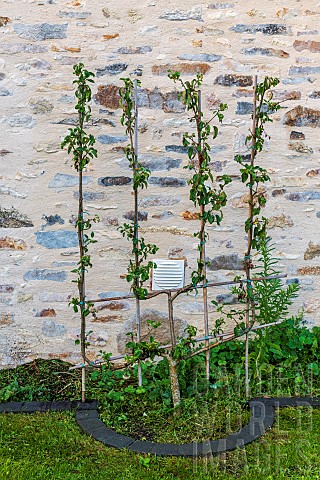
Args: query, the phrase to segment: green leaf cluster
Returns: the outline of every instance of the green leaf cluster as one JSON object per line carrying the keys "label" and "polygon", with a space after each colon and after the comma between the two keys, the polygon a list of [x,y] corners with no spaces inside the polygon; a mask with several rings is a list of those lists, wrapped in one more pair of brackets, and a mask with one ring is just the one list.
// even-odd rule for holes
{"label": "green leaf cluster", "polygon": [[72,82],[77,86],[75,93],[77,100],[75,107],[75,109],[78,113],[78,124],[76,127],[68,129],[70,133],[66,136],[61,144],[61,148],[67,147],[68,154],[72,154],[74,167],[78,171],[83,171],[84,169],[93,158],[97,157],[97,150],[93,147],[95,143],[95,138],[92,134],[87,134],[84,129],[85,122],[89,121],[91,117],[91,108],[89,104],[92,96],[90,85],[87,83],[94,83],[94,80],[90,77],[94,77],[93,73],[86,70],[83,64],[79,63],[73,67],[73,72],[78,78]]}
{"label": "green leaf cluster", "polygon": [[227,196],[224,189],[231,182],[231,178],[227,175],[222,175],[218,183],[212,174],[210,166],[211,157],[210,156],[211,147],[209,141],[217,138],[219,131],[217,125],[210,125],[215,118],[221,123],[224,117],[223,112],[227,109],[227,105],[221,103],[217,110],[213,111],[212,117],[208,120],[204,120],[199,100],[200,94],[199,88],[202,84],[203,78],[203,74],[197,74],[196,78],[190,81],[185,81],[181,79],[180,72],[169,71],[169,78],[181,85],[182,89],[179,96],[185,106],[187,111],[191,113],[189,120],[196,125],[196,133],[184,132],[182,144],[187,150],[189,162],[185,168],[193,172],[192,176],[187,182],[190,187],[190,199],[196,207],[202,207],[198,218],[202,221],[202,229],[194,235],[200,239],[198,247],[200,254],[197,263],[198,269],[192,273],[191,278],[194,285],[206,280],[203,276],[203,271],[204,263],[201,257],[203,246],[206,242],[207,236],[205,232],[205,224],[215,224],[220,225],[223,217],[222,208],[227,204]]}
{"label": "green leaf cluster", "polygon": [[[132,80],[128,78],[121,78],[125,85],[119,89],[120,99],[120,105],[122,109],[121,123],[124,127],[129,139],[129,143],[125,150],[125,154],[133,173],[133,189],[135,197],[135,209],[138,209],[138,190],[143,189],[148,187],[148,181],[150,174],[150,170],[142,166],[139,162],[135,147],[134,137],[137,118],[135,114],[136,107],[134,99],[134,85]],[[122,236],[128,239],[132,244],[132,248],[131,253],[133,257],[129,262],[126,279],[131,285],[131,289],[137,298],[142,299],[146,298],[148,291],[143,285],[150,277],[151,270],[154,266],[153,262],[147,260],[148,255],[157,253],[158,248],[155,244],[147,243],[144,238],[138,236],[139,226],[134,220],[131,224],[126,223],[119,227]],[[139,213],[135,211],[135,216]]]}

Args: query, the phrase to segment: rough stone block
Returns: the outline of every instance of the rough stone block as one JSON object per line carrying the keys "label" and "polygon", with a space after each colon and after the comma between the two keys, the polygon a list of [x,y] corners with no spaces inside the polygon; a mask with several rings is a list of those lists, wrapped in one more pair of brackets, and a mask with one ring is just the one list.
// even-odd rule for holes
{"label": "rough stone block", "polygon": [[14,286],[11,284],[0,284],[0,293],[9,293],[14,291]]}
{"label": "rough stone block", "polygon": [[218,294],[216,297],[216,301],[220,304],[227,304],[229,305],[238,303],[238,297],[230,293],[225,293],[227,294]]}
{"label": "rough stone block", "polygon": [[47,309],[42,309],[41,311],[36,313],[36,317],[55,317],[56,315],[56,313],[54,309],[50,308],[45,308]]}
{"label": "rough stone block", "polygon": [[141,197],[139,201],[139,206],[143,208],[155,206],[172,206],[180,202],[181,201],[181,197],[180,196],[168,195],[151,195],[147,197]]}
{"label": "rough stone block", "polygon": [[[168,319],[166,314],[154,309],[146,309],[141,315],[141,337],[147,336],[150,328],[147,321],[151,320],[161,324],[153,333],[155,340],[161,344],[165,344],[170,343],[170,334],[168,330]],[[126,333],[134,330],[136,323],[135,315],[132,315],[122,326],[117,338],[117,344],[119,352],[124,353],[126,350],[126,344],[128,340]],[[174,319],[175,325],[175,332],[177,337],[182,337],[185,335],[184,331],[187,325],[186,321],[177,317]]]}
{"label": "rough stone block", "polygon": [[105,66],[107,67],[97,69],[96,74],[97,78],[105,75],[110,75],[115,76],[113,75],[118,75],[123,72],[128,68],[128,64],[126,63],[115,63],[113,64]]}
{"label": "rough stone block", "polygon": [[0,228],[14,228],[29,227],[33,227],[33,223],[32,222],[26,215],[22,214],[15,209],[14,208],[10,209],[2,208],[0,206]]}
{"label": "rough stone block", "polygon": [[107,186],[105,187],[114,186],[118,186],[127,185],[132,183],[132,178],[125,176],[115,176],[113,177],[103,177],[99,178],[98,183],[100,185]]}
{"label": "rough stone block", "polygon": [[56,230],[54,231],[46,231],[48,232],[41,231],[35,233],[37,243],[49,249],[55,249],[75,247],[78,245],[78,239],[76,231],[62,230]]}
{"label": "rough stone block", "polygon": [[30,115],[19,113],[15,113],[8,119],[8,123],[11,127],[26,128],[30,129],[33,128],[36,123],[36,120]]}
{"label": "rough stone block", "polygon": [[293,126],[297,126],[299,127],[303,126],[320,127],[320,110],[316,110],[299,105],[291,110],[287,112],[284,116],[283,121],[284,125]]}
{"label": "rough stone block", "polygon": [[293,140],[304,140],[305,138],[305,136],[303,132],[292,131],[290,134],[290,139]]}
{"label": "rough stone block", "polygon": [[310,260],[316,257],[320,256],[320,244],[315,244],[311,241],[310,241],[306,250],[304,254],[304,260]]}
{"label": "rough stone block", "polygon": [[259,24],[253,25],[237,24],[229,29],[238,33],[245,33],[252,34],[261,33],[265,35],[291,35],[292,33],[291,27],[285,24]]}
{"label": "rough stone block", "polygon": [[[158,155],[150,155],[144,154],[139,156],[139,163],[144,167],[152,171],[157,171],[170,170],[174,168],[179,168],[182,161],[181,159],[174,159],[170,157],[166,156]],[[124,168],[129,169],[129,163],[126,158],[122,158],[122,159],[118,161],[119,165]]]}
{"label": "rough stone block", "polygon": [[237,253],[234,253],[230,254],[225,254],[219,255],[210,260],[210,264],[208,265],[208,269],[214,271],[223,269],[226,270],[243,270],[244,266],[243,265],[243,259],[239,257]]}
{"label": "rough stone block", "polygon": [[302,267],[297,270],[298,275],[320,275],[320,266],[309,266],[305,267]]}
{"label": "rough stone block", "polygon": [[116,50],[115,49],[115,53],[122,54],[127,54],[131,55],[138,54],[144,54],[148,53],[152,51],[152,47],[148,45],[148,46],[127,47],[121,47]]}
{"label": "rough stone block", "polygon": [[54,24],[44,23],[29,25],[31,24],[16,23],[13,27],[16,34],[20,37],[25,39],[37,41],[41,41],[51,39],[61,39],[66,38],[67,34],[66,32],[68,25],[67,23],[63,24]]}
{"label": "rough stone block", "polygon": [[162,14],[161,14],[159,18],[162,19],[173,21],[179,21],[194,20],[201,21],[202,17],[201,8],[197,7],[192,8],[194,9],[189,10],[175,9],[176,10],[167,11]]}
{"label": "rough stone block", "polygon": [[66,272],[47,269],[33,269],[35,270],[30,270],[25,273],[23,277],[26,281],[40,280],[43,281],[50,281],[63,282],[67,279],[67,275]]}
{"label": "rough stone block", "polygon": [[152,73],[156,75],[168,75],[169,70],[178,71],[183,75],[196,75],[197,73],[206,74],[210,70],[210,66],[205,63],[177,63],[179,64],[174,64],[152,65]]}
{"label": "rough stone block", "polygon": [[57,16],[62,18],[81,19],[85,19],[91,16],[91,12],[86,12],[68,11],[59,11],[57,14]]}
{"label": "rough stone block", "polygon": [[246,55],[258,55],[276,57],[283,58],[287,58],[289,57],[289,53],[283,50],[280,50],[271,48],[251,47],[250,48],[246,48],[242,50],[242,53]]}
{"label": "rough stone block", "polygon": [[173,152],[177,153],[186,154],[188,150],[188,147],[185,147],[181,145],[166,145],[165,148],[166,151],[169,152]]}
{"label": "rough stone block", "polygon": [[149,179],[149,183],[155,185],[162,187],[173,187],[175,188],[182,187],[186,186],[186,180],[174,177],[150,177]]}
{"label": "rough stone block", "polygon": [[7,89],[3,87],[0,87],[0,96],[7,97],[7,96],[11,96],[13,94],[12,91],[10,91]]}
{"label": "rough stone block", "polygon": [[318,99],[320,98],[320,91],[316,90],[315,90],[310,93],[308,95],[309,98]]}
{"label": "rough stone block", "polygon": [[33,44],[25,44],[7,43],[3,43],[1,44],[0,45],[0,54],[10,54],[8,55],[23,53],[43,53],[48,51],[48,47],[43,45]]}
{"label": "rough stone block", "polygon": [[[141,221],[147,221],[148,219],[148,212],[139,211],[138,214],[138,220]],[[135,212],[133,211],[129,211],[125,213],[124,213],[123,217],[128,220],[134,221],[133,220],[135,219]]]}
{"label": "rough stone block", "polygon": [[30,99],[29,104],[29,105],[31,109],[34,114],[41,114],[41,115],[45,114],[49,114],[53,110],[54,106],[50,101],[44,100]]}
{"label": "rough stone block", "polygon": [[98,141],[103,144],[111,144],[127,142],[128,138],[125,136],[116,136],[108,135],[102,134],[104,135],[98,135],[97,138]]}
{"label": "rough stone block", "polygon": [[52,320],[45,320],[43,323],[42,327],[42,331],[43,335],[50,337],[60,337],[64,335],[66,331],[66,327],[65,326],[61,324],[57,324]]}
{"label": "rough stone block", "polygon": [[320,42],[318,41],[314,41],[310,40],[306,41],[300,40],[295,40],[293,44],[293,46],[296,50],[300,52],[304,50],[307,50],[311,52],[320,52]]}
{"label": "rough stone block", "polygon": [[215,80],[215,84],[227,86],[229,87],[234,86],[245,87],[254,85],[253,84],[253,77],[250,75],[227,74],[226,74],[223,74],[218,76]]}
{"label": "rough stone block", "polygon": [[311,200],[316,200],[320,199],[320,192],[318,191],[305,191],[303,192],[295,192],[289,193],[285,195],[285,198],[291,201],[306,202],[310,201]]}
{"label": "rough stone block", "polygon": [[222,56],[220,55],[210,54],[206,53],[194,54],[190,54],[186,53],[188,54],[182,54],[177,57],[181,60],[185,60],[201,62],[210,62],[208,63],[215,62],[221,60]]}
{"label": "rough stone block", "polygon": [[311,66],[313,67],[307,66],[291,66],[289,70],[289,75],[298,75],[315,74],[319,74],[320,72],[320,66]]}
{"label": "rough stone block", "polygon": [[[56,173],[54,177],[50,182],[48,186],[50,187],[48,188],[61,188],[74,187],[74,186],[78,185],[79,179],[77,175],[72,175],[68,174]],[[87,176],[83,176],[83,185],[87,185],[92,182],[92,178]]]}
{"label": "rough stone block", "polygon": [[25,250],[26,248],[26,244],[23,240],[19,239],[15,239],[11,237],[5,236],[7,237],[1,237],[0,240],[0,249],[6,249],[21,250]]}

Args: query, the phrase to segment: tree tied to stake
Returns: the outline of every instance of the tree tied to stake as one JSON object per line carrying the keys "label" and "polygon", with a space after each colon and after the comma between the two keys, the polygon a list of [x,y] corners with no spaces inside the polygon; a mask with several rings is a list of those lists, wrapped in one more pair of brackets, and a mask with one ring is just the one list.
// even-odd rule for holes
{"label": "tree tied to stake", "polygon": [[[77,279],[72,281],[78,285],[79,297],[73,297],[69,305],[72,305],[75,312],[80,311],[81,321],[80,343],[82,356],[84,364],[90,362],[86,355],[86,347],[88,346],[86,328],[86,318],[91,312],[92,304],[86,301],[86,290],[85,285],[87,268],[92,268],[91,257],[89,253],[89,248],[90,244],[96,243],[93,230],[89,233],[93,223],[99,221],[98,216],[83,218],[86,213],[83,208],[83,172],[92,159],[97,157],[97,151],[94,147],[95,142],[95,138],[92,134],[87,134],[84,128],[86,123],[91,119],[91,108],[89,104],[91,100],[91,89],[89,84],[95,82],[92,78],[94,74],[86,70],[83,64],[79,63],[73,67],[73,71],[77,78],[73,82],[76,86],[75,96],[77,100],[75,109],[78,113],[78,119],[77,126],[73,128],[69,128],[69,134],[66,136],[61,144],[61,148],[67,147],[67,152],[72,155],[73,165],[78,174],[79,183],[78,198],[78,213],[75,227],[77,230],[79,249],[79,259],[77,268],[71,271],[77,275]],[[85,392],[85,381],[83,377],[82,394],[82,399],[84,402]]]}
{"label": "tree tied to stake", "polygon": [[178,98],[181,99],[187,110],[191,112],[190,122],[196,124],[196,133],[191,133],[185,132],[183,136],[183,146],[187,148],[189,163],[184,168],[194,172],[193,176],[187,182],[190,187],[190,199],[196,207],[200,207],[199,218],[201,222],[200,230],[193,235],[200,240],[198,250],[200,254],[197,262],[198,268],[191,275],[193,285],[207,281],[204,270],[205,264],[205,260],[202,255],[207,238],[205,227],[207,223],[220,225],[223,217],[222,208],[227,204],[227,196],[224,190],[225,186],[231,182],[231,178],[227,175],[222,175],[217,186],[210,168],[210,155],[211,147],[208,142],[210,138],[213,140],[217,138],[219,131],[217,125],[211,125],[212,121],[217,118],[220,124],[224,117],[223,112],[228,108],[226,104],[221,103],[218,109],[213,111],[211,118],[207,121],[203,119],[204,114],[201,109],[200,93],[199,89],[202,84],[203,78],[203,74],[197,74],[196,78],[190,81],[182,81],[180,72],[174,72],[172,71],[168,74],[170,79],[181,84],[183,91],[178,93]]}
{"label": "tree tied to stake", "polygon": [[[265,131],[265,124],[273,121],[269,114],[276,112],[281,108],[278,102],[273,102],[273,94],[271,89],[279,84],[279,79],[270,77],[265,77],[264,81],[257,84],[257,77],[255,77],[254,84],[254,101],[252,117],[252,128],[249,135],[246,138],[246,145],[249,145],[250,151],[250,162],[246,163],[244,159],[241,155],[236,156],[236,160],[240,166],[241,180],[249,190],[248,209],[248,217],[245,223],[245,231],[248,237],[247,244],[247,249],[244,258],[244,267],[246,275],[246,293],[245,297],[246,305],[245,321],[246,343],[245,368],[246,376],[246,394],[249,398],[249,332],[255,323],[256,319],[256,304],[254,292],[251,279],[251,269],[254,268],[252,257],[252,249],[258,252],[266,238],[266,231],[268,220],[265,216],[260,217],[261,209],[266,203],[266,198],[263,189],[259,186],[271,180],[266,169],[255,163],[256,155],[262,151],[266,138],[270,138]],[[243,294],[239,291],[239,297]]]}
{"label": "tree tied to stake", "polygon": [[[210,119],[206,122],[202,111],[200,86],[202,85],[203,75],[198,73],[195,79],[188,81],[182,81],[180,72],[169,71],[169,78],[175,82],[179,82],[184,91],[178,93],[178,97],[186,107],[187,112],[191,112],[190,122],[196,124],[196,132],[192,133],[185,132],[183,136],[183,145],[187,150],[189,162],[184,168],[194,172],[188,183],[190,187],[190,199],[199,210],[200,230],[193,235],[199,239],[198,249],[199,255],[197,262],[197,269],[191,273],[192,284],[196,285],[202,282],[204,285],[203,294],[204,316],[204,327],[206,338],[209,334],[208,305],[206,284],[207,278],[206,268],[207,264],[205,247],[208,237],[206,230],[206,223],[220,225],[223,217],[222,208],[227,204],[227,196],[224,189],[232,180],[228,175],[222,175],[217,186],[210,168],[210,148],[209,139],[216,139],[219,131],[217,126],[210,123],[217,118],[220,124],[224,117],[223,113],[227,108],[227,104],[220,104],[218,109],[213,111]],[[210,364],[209,349],[206,353],[206,377],[209,382],[210,370]],[[207,338],[205,346],[209,347],[209,342]]]}
{"label": "tree tied to stake", "polygon": [[[158,251],[158,247],[154,244],[146,243],[144,239],[138,235],[139,228],[138,215],[138,193],[139,189],[147,188],[150,174],[150,170],[142,166],[139,162],[134,139],[137,119],[135,112],[136,105],[134,99],[134,85],[131,79],[127,78],[121,78],[125,85],[119,90],[120,96],[120,105],[122,109],[121,123],[125,128],[126,134],[128,135],[129,143],[125,150],[125,154],[133,173],[133,185],[135,209],[134,212],[134,221],[131,223],[125,223],[119,229],[122,235],[132,242],[132,251],[133,259],[130,259],[126,279],[131,285],[131,290],[138,299],[145,299],[148,294],[148,290],[143,285],[150,277],[150,272],[154,265],[152,261],[146,261],[149,254],[154,254]],[[137,82],[139,86],[141,82]]]}
{"label": "tree tied to stake", "polygon": [[270,115],[281,108],[279,102],[273,102],[273,94],[271,89],[279,84],[279,79],[276,78],[266,77],[263,82],[254,85],[254,107],[252,115],[252,129],[246,139],[246,144],[250,149],[250,162],[246,162],[242,155],[237,155],[236,160],[240,166],[241,180],[249,190],[248,207],[248,217],[245,223],[245,231],[248,237],[248,241],[247,248],[244,259],[244,266],[247,278],[247,296],[251,304],[253,317],[251,321],[255,322],[253,290],[250,281],[250,271],[254,266],[252,260],[252,249],[259,251],[261,241],[265,240],[268,220],[265,216],[260,217],[261,209],[266,205],[266,200],[264,189],[260,187],[271,179],[265,168],[255,163],[256,155],[262,151],[266,138],[271,138],[265,131],[265,124],[273,121]]}

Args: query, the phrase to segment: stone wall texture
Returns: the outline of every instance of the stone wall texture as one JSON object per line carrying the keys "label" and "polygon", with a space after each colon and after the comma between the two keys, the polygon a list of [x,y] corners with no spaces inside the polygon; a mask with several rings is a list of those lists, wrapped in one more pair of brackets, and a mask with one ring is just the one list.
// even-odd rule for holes
{"label": "stone wall texture", "polygon": [[[0,365],[5,366],[18,364],[40,356],[79,360],[78,347],[73,343],[79,332],[79,320],[67,303],[76,291],[72,271],[77,261],[77,242],[74,225],[77,202],[77,178],[67,154],[60,149],[60,142],[75,121],[71,65],[81,61],[97,75],[92,106],[93,118],[87,129],[97,137],[98,158],[86,172],[85,209],[92,215],[98,213],[102,221],[95,227],[97,242],[92,256],[94,267],[88,275],[88,296],[96,297],[107,292],[125,292],[128,288],[124,275],[131,250],[116,228],[132,213],[130,172],[123,152],[126,140],[120,121],[117,90],[122,76],[138,77],[142,83],[139,96],[141,161],[152,170],[151,183],[140,199],[142,232],[148,241],[156,240],[160,247],[158,258],[187,258],[187,279],[195,265],[196,247],[192,232],[197,230],[194,208],[188,197],[186,155],[181,145],[182,134],[190,126],[174,85],[167,77],[167,69],[179,69],[189,80],[199,71],[204,73],[203,102],[206,115],[220,102],[229,104],[219,135],[212,146],[212,169],[218,177],[223,172],[233,175],[234,180],[228,191],[230,201],[221,227],[209,227],[208,257],[210,261],[209,280],[231,280],[241,266],[246,242],[242,224],[246,217],[245,190],[239,179],[234,155],[246,152],[244,143],[250,124],[253,76],[277,76],[282,80],[274,93],[283,106],[267,129],[271,139],[259,160],[270,172],[271,181],[267,186],[267,206],[264,213],[270,220],[270,229],[279,263],[288,274],[288,282],[300,282],[301,292],[294,309],[304,308],[305,320],[311,325],[320,323],[320,234],[320,151],[320,3],[303,0],[289,0],[283,4],[268,0],[263,3],[235,0],[229,3],[197,3],[193,1],[151,0],[111,2],[104,0],[2,0],[0,10],[0,313]],[[91,349],[117,352],[123,348],[123,335],[133,322],[134,305],[128,300],[101,303],[96,318],[89,321]],[[201,297],[180,298],[176,306],[177,323],[182,331],[186,321],[201,325]],[[153,300],[142,306],[152,318],[165,320],[163,302]],[[229,289],[209,291],[211,298],[232,300]]]}

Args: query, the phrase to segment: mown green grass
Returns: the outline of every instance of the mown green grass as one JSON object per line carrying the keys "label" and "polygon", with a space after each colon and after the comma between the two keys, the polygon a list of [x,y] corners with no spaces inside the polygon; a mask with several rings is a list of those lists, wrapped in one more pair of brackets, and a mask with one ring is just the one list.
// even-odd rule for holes
{"label": "mown green grass", "polygon": [[151,456],[147,467],[143,465],[148,457],[126,451],[121,451],[106,447],[81,432],[72,412],[37,414],[0,414],[0,480],[40,480],[44,479],[61,480],[177,480],[207,480],[211,479],[224,480],[236,479],[243,480],[270,480],[279,479],[320,480],[320,409],[288,408],[280,410],[274,427],[259,440],[243,449],[207,459],[189,459]]}

